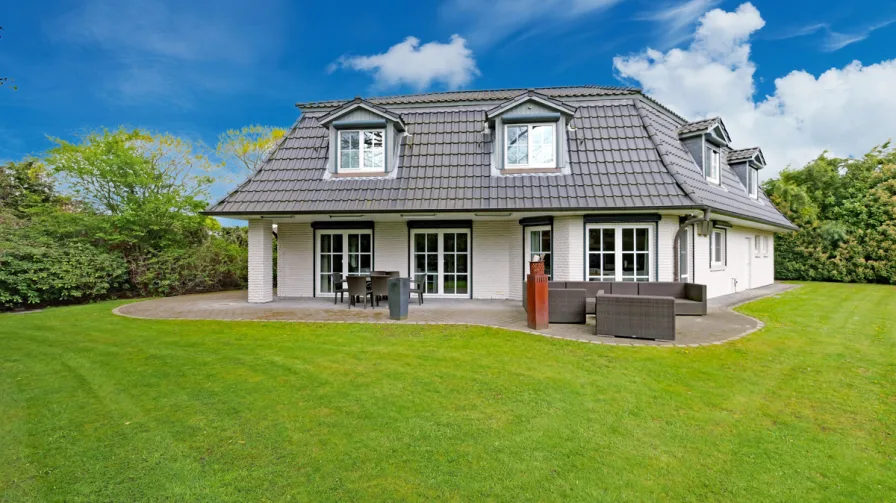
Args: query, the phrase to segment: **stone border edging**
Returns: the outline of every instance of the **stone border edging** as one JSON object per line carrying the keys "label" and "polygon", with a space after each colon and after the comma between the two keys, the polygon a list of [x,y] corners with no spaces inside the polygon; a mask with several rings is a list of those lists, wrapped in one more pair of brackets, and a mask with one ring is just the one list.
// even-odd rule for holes
{"label": "stone border edging", "polygon": [[722,340],[709,342],[689,344],[650,344],[640,343],[634,339],[624,342],[580,339],[544,333],[532,330],[483,324],[446,322],[391,321],[355,321],[333,320],[303,320],[299,319],[281,320],[235,319],[226,320],[205,318],[152,318],[127,314],[120,311],[121,308],[144,301],[140,301],[121,305],[113,309],[112,313],[118,316],[135,319],[150,320],[210,321],[273,322],[307,323],[350,324],[446,325],[462,326],[470,326],[508,330],[514,332],[537,335],[544,337],[578,342],[614,346],[648,347],[697,348],[723,344],[740,339],[765,327],[764,322],[744,314],[733,311],[734,308],[777,294],[792,290],[801,286],[797,284],[785,290],[771,293],[743,301],[733,305],[719,308],[752,319],[758,324],[754,327],[734,336]]}

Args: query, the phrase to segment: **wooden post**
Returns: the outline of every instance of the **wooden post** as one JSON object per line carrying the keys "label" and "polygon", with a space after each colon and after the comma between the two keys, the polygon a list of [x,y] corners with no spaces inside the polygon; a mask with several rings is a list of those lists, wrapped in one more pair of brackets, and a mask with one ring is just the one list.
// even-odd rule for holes
{"label": "wooden post", "polygon": [[530,273],[527,278],[527,323],[529,328],[537,330],[548,329],[548,277],[544,273],[544,262],[540,261],[533,261],[529,263],[530,267]]}

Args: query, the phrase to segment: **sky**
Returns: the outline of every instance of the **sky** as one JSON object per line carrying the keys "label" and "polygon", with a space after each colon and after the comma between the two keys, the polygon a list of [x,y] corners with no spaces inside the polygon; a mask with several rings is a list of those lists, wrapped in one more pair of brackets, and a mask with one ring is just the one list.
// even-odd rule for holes
{"label": "sky", "polygon": [[[118,0],[47,1],[39,2],[2,2],[0,12],[0,77],[11,77],[18,90],[0,86],[0,162],[40,154],[52,145],[48,136],[71,140],[88,130],[126,126],[172,133],[213,146],[222,131],[251,124],[289,126],[298,118],[297,102],[428,91],[593,84],[636,86],[690,120],[721,115],[736,148],[761,146],[769,164],[762,176],[771,177],[787,166],[800,166],[826,150],[839,156],[858,156],[896,134],[896,2],[862,0],[730,1],[708,0],[495,0],[393,1],[388,3],[269,0],[240,1]],[[219,198],[245,175],[223,171],[212,195]]]}

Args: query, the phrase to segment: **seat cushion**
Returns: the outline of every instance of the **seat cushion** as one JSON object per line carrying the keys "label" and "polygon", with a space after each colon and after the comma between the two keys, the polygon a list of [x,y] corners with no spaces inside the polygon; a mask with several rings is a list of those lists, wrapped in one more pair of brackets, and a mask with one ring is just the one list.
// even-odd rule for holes
{"label": "seat cushion", "polygon": [[634,282],[613,282],[611,287],[613,295],[638,295],[638,283]]}
{"label": "seat cushion", "polygon": [[593,282],[578,281],[574,282],[566,282],[566,288],[573,289],[585,289],[587,298],[593,298],[600,290],[604,290],[605,295],[610,293],[610,284],[603,282]]}
{"label": "seat cushion", "polygon": [[638,295],[667,296],[679,299],[686,299],[686,284],[679,282],[643,282],[638,284]]}
{"label": "seat cushion", "polygon": [[706,315],[706,304],[703,302],[684,299],[675,299],[675,315],[690,315],[701,316]]}

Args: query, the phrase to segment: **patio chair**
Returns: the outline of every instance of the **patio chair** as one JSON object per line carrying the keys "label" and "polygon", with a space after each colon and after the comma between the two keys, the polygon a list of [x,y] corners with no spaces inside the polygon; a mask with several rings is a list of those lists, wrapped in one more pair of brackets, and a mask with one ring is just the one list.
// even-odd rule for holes
{"label": "patio chair", "polygon": [[410,294],[412,295],[416,294],[418,297],[418,305],[423,305],[423,295],[425,291],[426,283],[426,274],[417,274],[414,279],[410,281]]}
{"label": "patio chair", "polygon": [[373,298],[372,291],[367,281],[367,277],[361,276],[349,276],[347,279],[348,287],[347,291],[350,297],[350,302],[348,308],[350,309],[352,305],[356,303],[356,299],[359,297],[364,297],[364,307],[366,310],[367,304],[367,298],[370,297],[371,302],[371,306],[373,306]]}
{"label": "patio chair", "polygon": [[372,306],[375,299],[377,307],[381,298],[384,298],[388,296],[388,283],[389,277],[384,275],[385,276],[375,276],[371,278],[371,292],[373,296],[371,302]]}
{"label": "patio chair", "polygon": [[341,273],[332,273],[332,286],[334,294],[334,305],[339,297],[340,302],[344,302],[344,294],[348,291],[345,284],[346,282]]}

